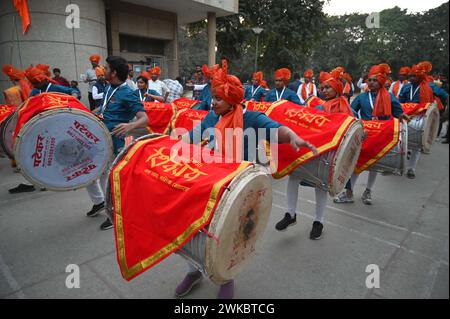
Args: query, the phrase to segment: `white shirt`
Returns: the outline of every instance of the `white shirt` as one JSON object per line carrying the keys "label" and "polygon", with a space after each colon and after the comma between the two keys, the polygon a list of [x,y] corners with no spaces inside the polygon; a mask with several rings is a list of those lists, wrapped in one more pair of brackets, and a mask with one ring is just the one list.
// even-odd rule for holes
{"label": "white shirt", "polygon": [[104,95],[104,93],[98,93],[98,89],[95,85],[92,89],[92,96],[94,100],[102,100]]}
{"label": "white shirt", "polygon": [[297,94],[300,100],[301,104],[305,104],[306,101],[303,98],[301,93],[304,86],[306,85],[306,90],[308,99],[311,95],[310,92],[311,84],[313,87],[313,96],[317,96],[317,88],[315,84],[311,82],[307,84],[306,83],[302,83],[299,87]]}
{"label": "white shirt", "polygon": [[167,92],[171,93],[170,92],[170,91],[166,84],[160,80],[154,81],[150,79],[148,82],[148,89],[150,90],[154,90],[160,94],[164,99]]}

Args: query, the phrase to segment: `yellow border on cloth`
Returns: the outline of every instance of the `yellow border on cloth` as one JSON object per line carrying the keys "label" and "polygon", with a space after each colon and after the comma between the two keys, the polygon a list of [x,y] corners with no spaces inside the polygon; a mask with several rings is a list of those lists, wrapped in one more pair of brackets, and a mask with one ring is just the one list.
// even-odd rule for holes
{"label": "yellow border on cloth", "polygon": [[249,162],[244,162],[233,172],[215,184],[213,185],[208,202],[202,217],[189,226],[186,230],[173,241],[159,251],[145,259],[140,261],[131,267],[128,267],[126,260],[122,210],[121,202],[120,179],[120,173],[121,171],[140,147],[157,139],[164,138],[165,136],[138,142],[132,147],[130,151],[120,163],[112,171],[114,187],[115,225],[115,230],[117,241],[117,253],[122,274],[125,279],[129,280],[138,273],[144,270],[162,258],[175,250],[193,234],[197,230],[209,220],[213,209],[218,199],[218,194],[223,185],[232,179],[242,171],[247,168],[250,164]]}
{"label": "yellow border on cloth", "polygon": [[[155,133],[158,134],[169,135],[171,130],[171,123],[173,119],[174,119],[177,114],[178,109],[176,107],[173,103],[170,103],[170,104],[172,108],[173,114],[167,126],[163,132],[161,133]],[[150,134],[155,134],[149,125],[145,127],[149,133]],[[167,104],[169,104],[168,102]]]}
{"label": "yellow border on cloth", "polygon": [[[357,120],[353,117],[348,117],[342,124],[332,140],[332,141],[328,143],[317,148],[319,153],[322,153],[328,149],[334,147],[338,144],[342,137],[346,132],[350,125],[352,123]],[[310,152],[306,153],[291,163],[286,168],[279,172],[274,173],[273,176],[276,179],[280,179],[284,177],[290,173],[296,167],[300,165],[315,155],[311,150]]]}
{"label": "yellow border on cloth", "polygon": [[400,122],[398,119],[394,118],[394,133],[392,141],[380,152],[374,157],[368,161],[359,168],[355,167],[355,173],[359,174],[364,171],[367,170],[387,154],[394,147],[398,144],[399,138],[400,126]]}

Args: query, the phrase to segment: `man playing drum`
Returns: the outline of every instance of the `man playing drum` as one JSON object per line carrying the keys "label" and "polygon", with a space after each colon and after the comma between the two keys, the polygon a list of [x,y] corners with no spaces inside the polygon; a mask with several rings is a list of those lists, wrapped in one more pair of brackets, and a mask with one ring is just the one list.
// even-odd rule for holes
{"label": "man playing drum", "polygon": [[[447,92],[434,84],[431,84],[427,74],[432,70],[432,64],[426,61],[413,66],[409,75],[410,82],[403,87],[400,93],[400,103],[433,103],[437,97],[445,101],[447,106],[449,96]],[[410,159],[408,165],[407,177],[411,179],[415,179],[415,170],[420,158],[420,150],[412,150]]]}
{"label": "man playing drum", "polygon": [[[403,112],[402,106],[393,94],[389,93],[385,86],[390,70],[389,66],[385,64],[372,66],[368,76],[368,87],[370,91],[362,93],[352,102],[351,106],[355,115],[362,120],[387,120],[393,117],[403,119],[410,120]],[[346,186],[346,190],[333,200],[336,203],[354,203],[352,188],[353,189],[360,174],[354,174]],[[368,178],[367,186],[362,196],[362,202],[367,205],[372,205],[372,191],[378,173],[370,171]]]}
{"label": "man playing drum", "polygon": [[[343,94],[344,86],[340,78],[340,74],[339,70],[334,70],[331,74],[326,72],[321,72],[319,77],[320,85],[320,92],[325,101],[324,105],[317,106],[317,108],[329,113],[344,113],[353,116],[353,112],[347,99]],[[298,191],[299,185],[313,187],[313,186],[303,181],[294,174],[290,174],[289,177],[287,191],[287,202],[288,210],[283,219],[276,224],[275,228],[279,231],[284,231],[289,226],[296,224],[296,211],[298,199]],[[325,209],[328,197],[326,191],[315,187],[316,209],[316,216],[310,234],[310,239],[317,240],[322,237]]]}
{"label": "man playing drum", "polygon": [[301,105],[300,99],[296,93],[288,88],[288,84],[291,77],[291,72],[288,68],[283,68],[276,71],[274,75],[275,81],[275,88],[271,90],[266,94],[265,98],[265,102],[277,102],[284,99],[300,105]]}
{"label": "man playing drum", "polygon": [[263,84],[263,73],[261,72],[257,72],[253,74],[252,81],[252,86],[250,86],[246,87],[245,92],[245,100],[248,101],[255,101],[260,102],[264,100],[264,97],[266,93],[266,91],[262,84]]}
{"label": "man playing drum", "polygon": [[[106,59],[105,73],[105,77],[109,84],[104,95],[102,106],[98,109],[94,110],[99,116],[112,134],[114,153],[118,154],[125,144],[125,137],[127,133],[134,129],[147,127],[148,118],[138,95],[128,86],[126,82],[128,75],[128,65],[125,59],[115,56],[111,56]],[[105,191],[108,178],[107,172],[105,172],[100,179],[86,188],[91,199],[94,204],[91,210],[87,214],[88,217],[95,217],[105,206]],[[100,228],[104,230],[112,228],[113,224],[108,217]],[[135,122],[129,123],[134,117],[138,117]]]}
{"label": "man playing drum", "polygon": [[[228,74],[228,68],[227,63],[224,59],[222,68],[216,72],[212,84],[213,99],[212,104],[214,112],[210,112],[203,121],[188,134],[183,136],[184,141],[196,144],[202,142],[201,139],[204,133],[209,136],[207,146],[223,154],[228,155],[225,151],[227,144],[232,143],[233,155],[228,159],[238,162],[248,159],[255,150],[249,149],[249,142],[247,136],[243,139],[238,134],[234,135],[232,139],[228,139],[225,132],[231,128],[235,134],[238,131],[254,130],[256,132],[257,142],[261,139],[265,139],[273,142],[274,140],[278,143],[289,143],[293,148],[297,150],[302,147],[307,147],[318,153],[314,146],[298,137],[291,129],[271,120],[264,114],[257,112],[246,111],[243,107],[241,103],[244,99],[244,89],[240,80],[236,77]],[[202,273],[195,267],[190,264],[189,272],[176,289],[176,295],[180,297],[187,295],[191,290],[202,278]],[[232,299],[234,292],[234,280],[220,286],[219,299]],[[262,128],[265,136],[258,136],[261,132]]]}

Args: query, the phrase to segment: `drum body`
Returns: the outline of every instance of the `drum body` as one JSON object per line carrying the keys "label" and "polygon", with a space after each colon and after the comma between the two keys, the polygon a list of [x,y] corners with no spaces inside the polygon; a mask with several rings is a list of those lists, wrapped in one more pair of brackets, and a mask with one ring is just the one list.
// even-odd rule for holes
{"label": "drum body", "polygon": [[384,175],[395,175],[402,176],[406,170],[407,164],[408,142],[408,125],[404,122],[402,122],[401,125],[399,141],[396,147],[395,147],[387,154],[376,163],[367,170],[380,173]]}
{"label": "drum body", "polygon": [[435,103],[429,107],[424,115],[418,116],[413,118],[408,124],[408,149],[421,151],[423,153],[427,154],[431,153],[431,148],[435,141],[439,127],[440,116],[438,108]]}
{"label": "drum body", "polygon": [[10,159],[14,159],[13,140],[13,135],[15,127],[17,122],[18,116],[18,110],[11,114],[1,123],[0,128],[0,147],[3,151]]}
{"label": "drum body", "polygon": [[71,108],[59,108],[45,111],[34,116],[22,127],[14,142],[14,155],[24,177],[35,185],[56,191],[74,190],[87,186],[99,178],[108,167],[112,157],[112,142],[109,131],[103,123],[89,112]]}
{"label": "drum body", "polygon": [[353,173],[361,151],[364,132],[364,128],[360,121],[355,121],[349,128],[343,138],[338,148],[325,153],[301,166],[294,170],[291,174],[301,179],[308,184],[328,192],[333,197],[340,193]]}
{"label": "drum body", "polygon": [[[208,227],[208,234],[200,231],[187,243],[176,252],[195,265],[208,277],[218,285],[233,280],[255,253],[258,240],[262,237],[268,222],[272,204],[272,187],[270,178],[265,169],[258,165],[254,165],[244,170],[234,178],[224,191],[218,203],[211,221]],[[107,184],[106,211],[110,218],[114,221],[114,210],[111,195],[111,185]],[[128,152],[135,143],[140,140],[157,137],[159,135],[149,135],[137,139],[132,145],[122,151],[116,158],[110,168],[114,167]]]}

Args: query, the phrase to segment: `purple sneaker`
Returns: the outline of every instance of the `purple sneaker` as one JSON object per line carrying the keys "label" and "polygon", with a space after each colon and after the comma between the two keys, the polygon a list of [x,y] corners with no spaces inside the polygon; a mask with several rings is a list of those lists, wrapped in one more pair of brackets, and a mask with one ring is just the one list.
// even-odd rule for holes
{"label": "purple sneaker", "polygon": [[184,279],[178,286],[176,289],[175,294],[178,297],[182,297],[188,294],[195,285],[199,283],[202,279],[202,274],[199,270],[194,272],[188,273]]}
{"label": "purple sneaker", "polygon": [[221,285],[218,297],[218,299],[233,299],[234,293],[234,282],[233,280],[229,282]]}

